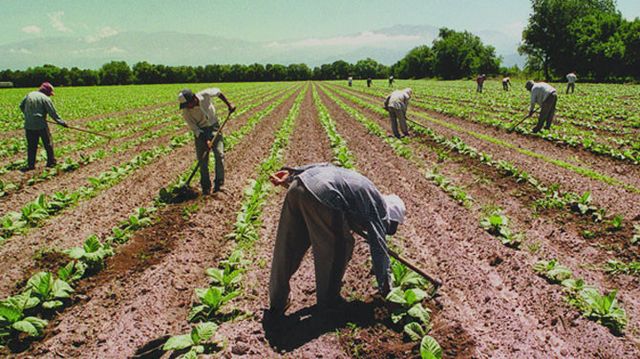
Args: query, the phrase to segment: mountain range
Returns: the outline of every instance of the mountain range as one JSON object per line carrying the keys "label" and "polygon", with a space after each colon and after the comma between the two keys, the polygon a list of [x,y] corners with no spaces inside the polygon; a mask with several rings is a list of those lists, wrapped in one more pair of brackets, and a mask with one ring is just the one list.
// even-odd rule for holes
{"label": "mountain range", "polygon": [[[437,36],[439,28],[426,25],[398,25],[388,28],[334,37],[283,40],[271,42],[254,42],[202,34],[188,34],[176,32],[113,32],[101,37],[42,37],[0,45],[0,69],[23,69],[44,64],[52,64],[65,67],[96,68],[112,60],[125,60],[131,65],[139,61],[169,65],[183,65],[272,63],[288,64],[293,63],[304,63],[315,66],[341,59],[350,62],[370,57],[389,66],[400,59],[413,47],[431,43]],[[496,31],[481,31],[476,34],[487,44],[494,45],[497,54],[503,57],[503,66],[524,65],[524,58],[516,53],[519,37]]]}

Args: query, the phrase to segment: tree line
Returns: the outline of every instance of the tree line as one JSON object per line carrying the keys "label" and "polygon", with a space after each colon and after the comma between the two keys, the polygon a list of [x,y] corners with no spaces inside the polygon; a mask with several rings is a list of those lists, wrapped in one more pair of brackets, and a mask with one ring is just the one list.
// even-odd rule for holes
{"label": "tree line", "polygon": [[522,54],[527,55],[527,69],[534,72],[539,71],[545,79],[562,78],[569,72],[576,71],[581,78],[596,81],[624,81],[632,78],[640,79],[640,19],[626,20],[617,9],[615,0],[531,0],[533,10],[523,34],[523,42],[519,49]]}

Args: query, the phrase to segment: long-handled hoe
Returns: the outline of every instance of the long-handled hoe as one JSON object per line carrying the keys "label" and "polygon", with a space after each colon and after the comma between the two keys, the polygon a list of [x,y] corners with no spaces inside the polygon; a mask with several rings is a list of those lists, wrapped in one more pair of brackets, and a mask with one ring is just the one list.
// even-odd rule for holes
{"label": "long-handled hoe", "polygon": [[[164,202],[171,203],[176,203],[181,201],[185,198],[188,198],[192,196],[193,192],[189,186],[191,181],[199,168],[201,163],[207,160],[211,147],[203,154],[202,158],[198,159],[195,166],[190,175],[186,181],[183,185],[174,189],[171,194],[165,187],[160,190],[160,197]],[[216,141],[222,132],[223,129],[227,122],[228,122],[232,112],[229,112],[225,120],[221,125],[216,133],[210,143],[214,145]]]}
{"label": "long-handled hoe", "polygon": [[534,114],[538,111],[537,110],[535,111],[529,115],[528,115],[521,120],[519,121],[514,125],[507,130],[508,133],[510,133],[514,131],[518,126],[528,119]]}
{"label": "long-handled hoe", "polygon": [[[112,138],[111,136],[106,135],[102,133],[97,132],[85,129],[67,125],[67,126],[64,127],[81,132],[83,132],[107,138],[108,140],[107,144],[111,142]],[[54,124],[59,124],[56,122],[47,120],[47,122]]]}
{"label": "long-handled hoe", "polygon": [[439,279],[433,277],[427,273],[410,261],[389,248],[387,248],[389,255],[397,260],[412,270],[426,279],[432,284],[433,288],[431,292],[431,296],[435,297],[438,289],[442,286],[442,281]]}

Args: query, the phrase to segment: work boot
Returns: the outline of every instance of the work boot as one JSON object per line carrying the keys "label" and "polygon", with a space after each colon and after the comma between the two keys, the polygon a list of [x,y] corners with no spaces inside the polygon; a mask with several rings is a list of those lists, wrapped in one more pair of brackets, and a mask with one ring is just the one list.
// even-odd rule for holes
{"label": "work boot", "polygon": [[203,188],[202,191],[202,196],[207,196],[211,194],[211,189],[209,188]]}
{"label": "work boot", "polygon": [[53,160],[55,161],[47,162],[46,167],[48,168],[52,168],[56,166],[57,165],[57,161]]}
{"label": "work boot", "polygon": [[214,188],[213,192],[216,193],[220,191],[222,186],[225,183],[222,181],[216,181],[218,180],[214,181]]}
{"label": "work boot", "polygon": [[25,173],[31,171],[35,169],[35,167],[30,166],[26,166],[19,169],[22,173]]}

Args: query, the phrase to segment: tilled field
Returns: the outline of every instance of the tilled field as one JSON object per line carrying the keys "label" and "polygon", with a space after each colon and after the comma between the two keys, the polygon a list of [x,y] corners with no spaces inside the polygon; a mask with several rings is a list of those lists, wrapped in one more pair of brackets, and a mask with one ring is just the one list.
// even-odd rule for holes
{"label": "tilled field", "polygon": [[[331,83],[234,84],[223,90],[239,107],[225,131],[225,185],[222,193],[169,204],[157,195],[162,187],[179,187],[194,158],[192,139],[176,109],[150,104],[105,116],[90,114],[76,123],[122,134],[106,147],[99,141],[86,145],[86,153],[108,152],[69,171],[60,171],[29,184],[9,168],[0,178],[17,185],[0,199],[3,218],[27,223],[11,231],[5,224],[0,245],[1,298],[14,298],[0,305],[0,324],[10,320],[6,307],[23,302],[19,320],[31,322],[36,334],[21,324],[8,329],[2,354],[11,357],[65,357],[120,358],[146,352],[148,357],[171,356],[156,343],[215,323],[217,330],[198,350],[193,335],[179,338],[184,343],[173,355],[203,351],[214,357],[369,358],[415,358],[427,352],[420,344],[432,336],[442,349],[442,357],[512,358],[553,357],[600,357],[633,358],[640,356],[638,285],[638,244],[633,244],[639,217],[638,165],[598,155],[581,148],[557,146],[523,133],[509,134],[493,126],[411,105],[412,136],[401,140],[392,139],[386,113],[381,109],[383,89],[347,88]],[[403,326],[412,314],[395,323],[399,308],[415,305],[396,298],[382,299],[374,288],[367,242],[358,237],[341,293],[348,303],[340,311],[316,311],[313,259],[309,252],[292,280],[291,306],[286,319],[275,328],[262,320],[268,305],[268,283],[275,236],[285,191],[268,185],[268,175],[284,165],[295,166],[314,162],[330,162],[354,168],[371,179],[383,193],[399,194],[407,206],[407,220],[389,240],[390,245],[445,282],[437,297],[416,300],[430,315],[419,324],[419,335]],[[68,250],[94,235],[99,245],[85,245],[84,252],[103,253],[104,262],[92,263],[75,277],[58,270],[69,263]],[[82,136],[68,136],[60,147],[82,145]],[[53,291],[44,289],[43,271],[52,273]],[[400,292],[429,290],[422,282],[412,290],[402,285]],[[37,297],[40,304],[26,305],[25,295]],[[417,90],[416,101],[430,101]],[[616,213],[621,213],[621,227],[613,221]],[[72,152],[59,158],[81,159]],[[75,264],[87,261],[86,256],[70,261]],[[68,290],[53,278],[70,283]],[[56,203],[54,193],[64,193]],[[589,190],[589,202],[582,195]]]}

